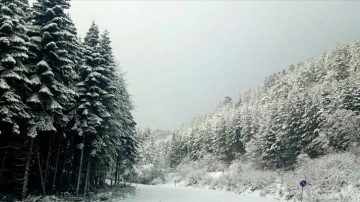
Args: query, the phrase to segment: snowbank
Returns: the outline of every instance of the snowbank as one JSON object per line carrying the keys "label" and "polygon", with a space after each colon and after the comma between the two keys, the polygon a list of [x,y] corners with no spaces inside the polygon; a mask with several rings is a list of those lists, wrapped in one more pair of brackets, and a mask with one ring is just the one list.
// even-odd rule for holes
{"label": "snowbank", "polygon": [[202,187],[210,189],[225,190],[238,193],[242,193],[251,196],[259,196],[292,201],[299,201],[301,197],[301,188],[298,183],[302,179],[307,179],[310,184],[304,188],[304,201],[310,202],[323,201],[331,202],[344,201],[348,202],[355,201],[360,201],[360,156],[350,152],[338,154],[332,154],[316,159],[303,161],[301,165],[296,168],[292,171],[267,171],[255,169],[251,163],[236,161],[223,170],[209,172],[206,165],[201,165],[201,162],[189,162],[183,165],[179,166],[177,171],[173,173],[169,182],[173,183],[176,178],[179,185],[198,187]]}

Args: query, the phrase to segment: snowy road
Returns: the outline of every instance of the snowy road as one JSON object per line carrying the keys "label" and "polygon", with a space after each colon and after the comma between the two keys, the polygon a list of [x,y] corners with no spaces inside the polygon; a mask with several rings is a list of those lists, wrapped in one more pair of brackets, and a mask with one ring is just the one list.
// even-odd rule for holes
{"label": "snowy road", "polygon": [[277,202],[277,200],[264,198],[245,196],[229,192],[196,188],[182,187],[175,187],[167,185],[158,185],[154,186],[148,185],[137,185],[137,195],[131,197],[127,199],[115,202]]}

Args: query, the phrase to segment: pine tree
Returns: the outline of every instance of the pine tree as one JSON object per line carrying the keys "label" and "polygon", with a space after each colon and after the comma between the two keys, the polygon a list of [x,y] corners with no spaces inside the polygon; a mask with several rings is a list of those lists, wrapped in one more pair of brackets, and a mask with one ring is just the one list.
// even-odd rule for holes
{"label": "pine tree", "polygon": [[303,97],[305,104],[304,109],[304,113],[301,118],[301,124],[299,127],[301,138],[299,143],[302,148],[302,152],[306,153],[311,159],[320,155],[324,152],[322,148],[323,145],[316,141],[319,137],[319,135],[323,126],[324,118],[323,114],[319,105],[319,104],[314,101],[310,98],[308,94],[305,94]]}
{"label": "pine tree", "polygon": [[11,190],[14,188],[22,189],[22,196],[26,195],[28,186],[30,161],[32,156],[32,143],[31,132],[28,134],[27,127],[31,122],[32,116],[26,103],[26,99],[30,91],[30,81],[28,78],[28,69],[25,63],[28,57],[28,50],[26,46],[29,41],[26,31],[27,27],[26,16],[26,12],[30,9],[26,0],[2,0],[0,3],[0,92],[0,135],[1,139],[0,144],[0,153],[3,154],[2,158],[2,164],[0,172],[0,190]]}
{"label": "pine tree", "polygon": [[215,117],[215,119],[212,126],[212,130],[213,134],[212,139],[213,153],[221,160],[227,160],[227,154],[226,133],[226,127],[224,118],[219,115],[220,116]]}
{"label": "pine tree", "polygon": [[127,92],[123,73],[118,75],[115,79],[115,85],[116,90],[114,94],[115,96],[113,109],[111,112],[111,118],[109,124],[110,134],[114,134],[116,136],[110,136],[109,140],[115,139],[117,143],[113,146],[116,148],[116,158],[121,160],[127,162],[129,167],[131,167],[135,160],[137,153],[137,148],[138,142],[136,141],[135,134],[136,133],[135,129],[136,123],[132,115],[131,111],[133,107],[131,103],[130,96]]}
{"label": "pine tree", "polygon": [[327,81],[331,81],[333,80],[340,81],[345,79],[349,77],[350,67],[348,54],[348,45],[342,45],[344,46],[339,46],[337,47],[333,50],[327,53],[325,59],[325,66],[327,69],[327,74],[325,77]]}
{"label": "pine tree", "polygon": [[[92,26],[88,33],[85,39],[84,63],[81,68],[80,75],[80,82],[76,85],[78,86],[79,98],[80,104],[78,108],[78,112],[80,116],[79,120],[75,123],[80,135],[87,134],[97,134],[97,129],[103,121],[102,117],[108,117],[110,116],[103,105],[100,98],[101,94],[107,94],[107,92],[102,89],[102,85],[108,82],[108,79],[99,72],[95,70],[99,69],[103,69],[102,64],[102,59],[98,49],[100,49],[99,42],[98,27],[93,23]],[[90,36],[94,36],[91,39]]]}
{"label": "pine tree", "polygon": [[[98,69],[102,69],[102,59],[100,54],[99,37],[99,31],[97,26],[94,22],[85,37],[84,46],[84,60],[80,70],[80,82],[76,85],[79,96],[78,101],[78,107],[76,111],[77,114],[75,119],[75,123],[72,129],[77,131],[79,135],[83,137],[81,142],[79,142],[81,153],[76,192],[77,195],[79,192],[82,166],[85,164],[81,163],[85,160],[83,155],[89,162],[91,158],[90,154],[94,155],[97,149],[92,146],[92,141],[96,139],[96,136],[101,134],[99,128],[103,122],[105,117],[109,117],[110,115],[106,110],[101,101],[101,94],[108,94],[102,88],[103,83],[107,83],[109,80],[96,70]],[[84,154],[84,150],[86,150],[86,154]]]}
{"label": "pine tree", "polygon": [[28,57],[28,49],[26,48],[26,44],[29,40],[26,34],[26,17],[25,12],[28,6],[26,1],[17,0],[13,1],[1,1],[0,6],[1,6],[0,21],[1,26],[0,29],[0,60],[1,64],[0,69],[0,103],[1,107],[0,112],[0,133],[20,135],[20,126],[27,122],[31,117],[28,111],[28,108],[25,102],[26,97],[29,91],[29,84],[30,82],[27,76],[28,70],[24,63],[24,62]]}
{"label": "pine tree", "polygon": [[283,148],[283,144],[282,146],[279,132],[284,128],[283,121],[284,123],[284,114],[278,112],[285,112],[286,115],[286,109],[282,107],[272,109],[275,111],[270,112],[271,116],[267,123],[263,127],[259,134],[262,134],[259,139],[260,145],[259,144],[261,155],[261,161],[263,165],[268,168],[278,168],[284,165],[281,161],[281,155]]}
{"label": "pine tree", "polygon": [[104,149],[103,153],[107,153],[108,159],[107,161],[115,161],[111,156],[116,156],[118,162],[121,161],[125,162],[130,165],[134,162],[136,153],[135,126],[136,124],[133,119],[131,112],[133,108],[131,103],[130,96],[127,91],[124,76],[117,68],[111,46],[111,42],[108,31],[105,31],[101,36],[100,43],[101,49],[100,53],[104,61],[103,66],[104,68],[102,72],[110,80],[105,89],[109,94],[102,96],[102,101],[108,112],[110,112],[110,116],[103,128],[106,137],[101,139],[109,146],[102,148]]}
{"label": "pine tree", "polygon": [[36,127],[37,131],[56,131],[56,128],[62,128],[68,123],[69,119],[66,113],[75,103],[76,94],[71,87],[76,76],[76,60],[74,60],[76,54],[72,51],[67,50],[76,50],[76,32],[70,19],[65,13],[65,9],[69,8],[69,2],[66,0],[51,1],[45,0],[39,0],[33,4],[33,11],[31,18],[33,21],[33,26],[29,33],[33,44],[29,47],[32,51],[32,56],[30,59],[30,64],[32,68],[32,75],[31,80],[33,84],[34,93],[27,101],[33,104],[37,111],[41,111],[38,115],[38,123]]}
{"label": "pine tree", "polygon": [[360,68],[359,69],[360,63],[360,40],[356,40],[352,42],[349,47],[349,51],[351,56],[349,63],[350,70],[349,71],[351,75],[352,75],[357,72],[359,72]]}
{"label": "pine tree", "polygon": [[[70,18],[65,12],[69,9],[70,5],[68,0],[39,0],[34,3],[29,19],[33,23],[28,28],[28,34],[31,43],[28,44],[29,52],[29,59],[26,61],[29,67],[29,71],[31,86],[31,94],[27,100],[28,105],[31,107],[31,112],[35,117],[29,129],[31,135],[38,140],[34,143],[34,149],[36,149],[38,165],[37,177],[41,178],[41,185],[43,188],[43,192],[47,193],[54,190],[57,179],[57,175],[62,175],[63,171],[59,165],[62,148],[62,143],[69,140],[70,134],[67,128],[71,118],[70,112],[75,105],[77,94],[73,88],[75,79],[77,79],[77,70],[80,62],[76,29]],[[54,168],[50,165],[54,163]],[[33,186],[37,186],[35,181]],[[54,178],[50,179],[51,174]],[[47,189],[48,185],[51,189]]]}

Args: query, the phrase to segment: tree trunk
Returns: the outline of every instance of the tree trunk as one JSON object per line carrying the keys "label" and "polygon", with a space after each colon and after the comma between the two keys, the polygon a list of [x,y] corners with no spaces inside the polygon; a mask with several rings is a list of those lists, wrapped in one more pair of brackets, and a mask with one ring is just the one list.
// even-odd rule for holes
{"label": "tree trunk", "polygon": [[89,181],[90,177],[91,163],[91,155],[89,155],[88,163],[87,168],[85,183],[84,194],[85,196],[88,191]]}
{"label": "tree trunk", "polygon": [[[69,173],[70,173],[70,169],[66,168],[64,167],[66,167],[69,150],[69,147],[65,141],[66,146],[65,151],[65,153],[63,159],[62,165],[60,169],[61,172],[60,173],[59,181],[58,185],[58,189],[56,190],[61,191],[62,189],[62,182],[65,168],[66,169],[68,170],[65,170]],[[68,183],[69,185],[73,185],[73,183]],[[67,177],[70,178],[69,174],[68,173]]]}
{"label": "tree trunk", "polygon": [[[50,138],[49,144],[47,157],[45,169],[44,179],[44,183],[46,183],[47,179],[49,164],[50,157],[51,153],[51,148],[53,141],[53,140],[54,139],[52,135]],[[55,133],[54,134],[55,136]]]}
{"label": "tree trunk", "polygon": [[43,178],[43,174],[40,161],[40,154],[41,153],[37,152],[37,157],[39,170],[41,182],[43,193],[44,197],[46,195],[45,188],[44,180]]}
{"label": "tree trunk", "polygon": [[71,156],[70,154],[74,155],[75,153],[76,152],[72,149],[69,148],[74,144],[74,142],[74,138],[75,137],[71,136],[71,139],[66,141],[64,138],[64,142],[66,146],[65,145],[65,150],[61,167],[60,172],[61,170],[59,179],[58,188],[57,190],[62,191],[62,184],[64,173],[65,175],[67,180],[68,189],[67,190],[75,185],[74,179],[73,177],[76,172],[76,169],[72,165],[70,161],[71,161]]}
{"label": "tree trunk", "polygon": [[60,155],[61,147],[62,138],[60,136],[59,141],[58,149],[57,153],[56,162],[54,173],[53,181],[52,183],[51,194],[53,193],[55,186],[56,180],[58,169]]}
{"label": "tree trunk", "polygon": [[2,174],[5,166],[7,155],[7,150],[5,150],[4,156],[2,161],[0,173],[0,182],[1,180]]}
{"label": "tree trunk", "polygon": [[117,184],[117,180],[118,176],[117,177],[118,173],[118,163],[116,163],[116,165],[114,166],[116,166],[114,174],[114,179],[115,177],[114,181],[114,184]]}
{"label": "tree trunk", "polygon": [[26,162],[25,166],[24,179],[22,190],[22,199],[25,199],[27,192],[27,188],[29,177],[30,168],[31,160],[33,149],[33,143],[34,139],[32,138],[31,138],[28,151]]}
{"label": "tree trunk", "polygon": [[106,169],[105,164],[102,168],[102,182],[101,180],[102,187],[105,187],[106,179]]}
{"label": "tree trunk", "polygon": [[85,143],[85,135],[83,135],[83,144],[84,144],[82,149],[81,151],[80,162],[78,174],[77,185],[76,191],[76,195],[78,195],[79,191],[80,184],[81,180],[81,172],[82,168],[83,158]]}
{"label": "tree trunk", "polygon": [[93,180],[92,178],[91,180],[92,184],[97,185],[98,185],[99,171],[98,165],[95,161],[92,166],[93,166],[94,170]]}
{"label": "tree trunk", "polygon": [[120,162],[119,157],[120,159],[119,155],[120,156],[119,154],[116,159],[116,163],[115,174],[115,184],[118,184],[118,179],[119,165],[119,160]]}
{"label": "tree trunk", "polygon": [[98,183],[97,181],[98,186],[102,187],[104,185],[102,184],[103,178],[103,170],[104,168],[102,164],[100,164],[100,166],[98,170]]}

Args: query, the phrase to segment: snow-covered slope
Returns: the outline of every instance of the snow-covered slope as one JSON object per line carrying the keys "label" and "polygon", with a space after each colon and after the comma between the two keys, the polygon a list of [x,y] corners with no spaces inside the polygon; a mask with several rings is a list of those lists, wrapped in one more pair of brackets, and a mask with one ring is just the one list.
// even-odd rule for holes
{"label": "snow-covered slope", "polygon": [[242,195],[224,191],[212,190],[198,188],[182,187],[176,187],[173,185],[137,185],[137,194],[134,196],[117,202],[276,202],[277,200],[265,198],[254,197]]}

